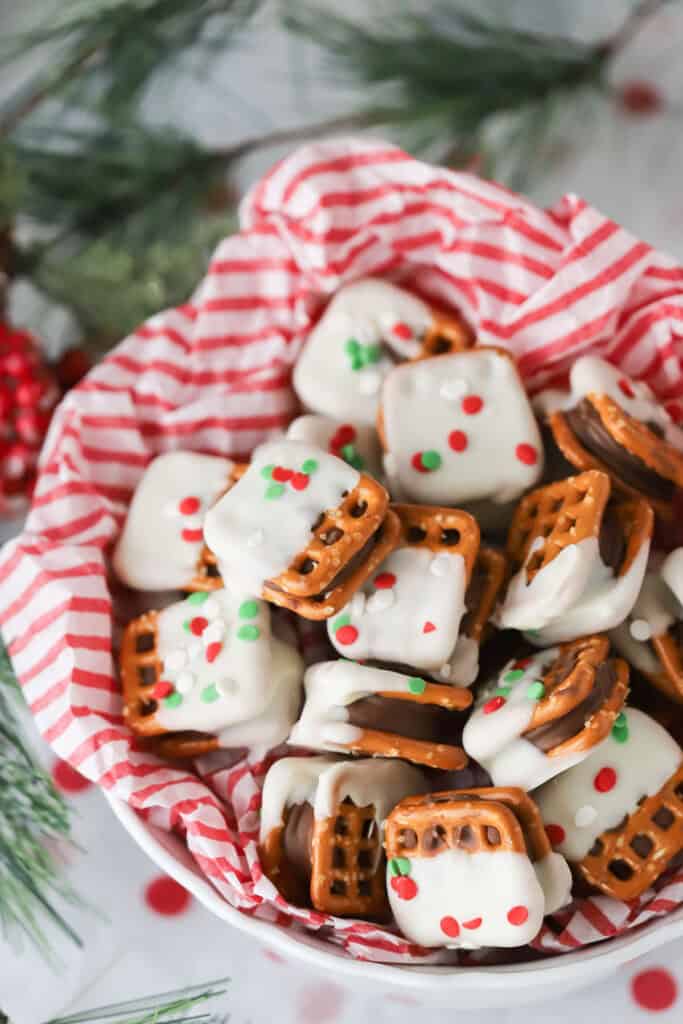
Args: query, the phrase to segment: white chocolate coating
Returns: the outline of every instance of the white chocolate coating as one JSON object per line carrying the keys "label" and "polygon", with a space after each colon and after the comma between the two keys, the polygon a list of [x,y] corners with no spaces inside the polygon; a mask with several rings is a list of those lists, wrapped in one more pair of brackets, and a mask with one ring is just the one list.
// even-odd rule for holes
{"label": "white chocolate coating", "polygon": [[670,586],[669,580],[680,590],[680,573],[676,570],[680,567],[683,548],[670,553],[664,561],[651,557],[639,595],[628,618],[610,633],[610,637],[617,650],[643,672],[654,673],[661,671],[659,660],[648,642],[651,638],[664,635],[677,619],[683,619],[683,607]]}
{"label": "white chocolate coating", "polygon": [[666,409],[657,399],[647,384],[628,377],[615,366],[598,357],[589,355],[580,358],[573,364],[570,373],[570,391],[550,390],[540,392],[534,401],[534,406],[540,413],[549,414],[555,411],[573,408],[588,394],[608,395],[627,413],[639,421],[656,423],[663,429],[665,440],[683,451],[683,431],[674,424]]}
{"label": "white chocolate coating", "polygon": [[[669,553],[663,562],[660,570],[662,578],[669,588],[677,601],[679,608],[683,609],[683,548],[677,548]],[[683,617],[683,612],[680,612],[678,617]]]}
{"label": "white chocolate coating", "polygon": [[[551,758],[521,735],[529,725],[539,698],[529,694],[530,687],[537,682],[560,653],[556,647],[535,654],[525,666],[516,669],[514,660],[507,663],[498,675],[484,686],[478,696],[474,710],[467,722],[463,734],[463,746],[466,752],[486,768],[496,786],[518,786],[529,792],[584,758],[585,752]],[[489,703],[497,694],[503,703],[498,708]]]}
{"label": "white chocolate coating", "polygon": [[[420,350],[420,338],[431,322],[430,308],[414,295],[386,281],[370,278],[354,282],[341,288],[329,303],[317,324],[310,333],[294,369],[293,386],[299,398],[307,409],[329,415],[344,421],[374,425],[382,381],[391,368],[395,359],[416,356]],[[351,339],[363,346],[386,345],[394,355],[383,349],[380,359],[354,370],[346,346]],[[398,324],[408,329],[408,338],[402,338],[403,330],[395,331]]]}
{"label": "white chocolate coating", "polygon": [[379,440],[375,427],[371,425],[338,420],[323,415],[307,414],[297,418],[290,424],[286,434],[287,439],[302,441],[349,461],[343,451],[339,450],[337,439],[340,435],[340,431],[354,435],[349,443],[360,458],[360,463],[351,463],[354,467],[379,479],[382,474],[382,460]]}
{"label": "white chocolate coating", "polygon": [[[465,565],[461,555],[444,552],[435,554],[427,549],[406,547],[392,552],[352,599],[327,625],[330,640],[342,656],[359,660],[371,659],[401,663],[421,669],[436,669],[449,661],[455,648],[461,619],[465,611]],[[343,629],[339,632],[339,623],[352,626],[357,632],[354,642],[340,642],[339,636],[346,638],[347,634]],[[390,579],[395,579],[392,586],[384,586]]]}
{"label": "white chocolate coating", "polygon": [[[396,367],[386,379],[381,396],[387,452],[385,467],[392,491],[419,503],[453,506],[486,498],[499,504],[511,501],[538,481],[543,470],[543,451],[539,429],[530,404],[512,361],[495,350],[482,348]],[[438,468],[421,472],[412,461],[423,452],[435,453],[441,459]],[[525,453],[534,461],[525,462]]]}
{"label": "white chocolate coating", "polygon": [[[615,731],[581,763],[549,782],[534,794],[546,826],[560,826],[566,835],[563,841],[555,846],[569,861],[578,862],[585,856],[601,833],[620,824],[623,818],[635,811],[640,799],[658,792],[679,767],[682,757],[681,750],[666,730],[651,718],[639,710],[628,708],[623,711],[627,724],[628,738],[620,743]],[[602,768],[615,773],[614,785],[603,792],[596,788],[595,781]]]}
{"label": "white chocolate coating", "polygon": [[[275,577],[288,568],[294,557],[306,547],[311,538],[313,528],[322,512],[339,507],[345,493],[352,491],[358,484],[360,474],[340,459],[304,442],[278,439],[263,445],[255,451],[249,469],[235,485],[208,513],[204,528],[206,543],[217,557],[223,578],[231,586],[254,593],[260,593],[265,580]],[[291,480],[281,483],[264,477],[263,473],[269,465],[300,473],[309,462],[317,467],[308,474],[308,482],[303,489],[296,489]],[[279,493],[273,499],[265,496],[274,490]]]}
{"label": "white chocolate coating", "polygon": [[[136,488],[124,527],[113,554],[112,562],[117,575],[126,585],[142,590],[182,589],[193,576],[203,545],[202,529],[208,509],[227,485],[234,463],[227,459],[190,452],[178,451],[160,455],[149,464]],[[183,513],[180,506],[184,499],[196,499],[197,511]]]}

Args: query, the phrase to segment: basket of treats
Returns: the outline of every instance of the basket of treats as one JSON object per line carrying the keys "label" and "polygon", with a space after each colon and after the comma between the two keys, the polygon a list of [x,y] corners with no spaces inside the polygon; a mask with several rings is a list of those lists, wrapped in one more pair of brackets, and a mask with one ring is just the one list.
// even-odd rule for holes
{"label": "basket of treats", "polygon": [[203,282],[185,306],[161,313],[114,349],[62,402],[51,425],[26,530],[1,555],[0,609],[3,633],[40,731],[61,757],[101,786],[123,814],[167,840],[233,921],[327,951],[354,968],[360,960],[455,974],[527,967],[549,972],[584,947],[615,945],[677,916],[683,897],[683,429],[683,362],[677,333],[683,296],[682,269],[571,194],[549,212],[480,178],[423,165],[391,145],[339,139],[301,149],[278,164],[244,199],[240,233],[220,244]]}

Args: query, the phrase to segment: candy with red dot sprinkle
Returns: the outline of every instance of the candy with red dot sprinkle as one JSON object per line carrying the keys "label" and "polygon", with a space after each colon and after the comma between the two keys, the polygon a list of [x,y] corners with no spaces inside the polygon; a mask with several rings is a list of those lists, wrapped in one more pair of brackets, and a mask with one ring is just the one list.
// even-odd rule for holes
{"label": "candy with red dot sprinkle", "polygon": [[480,412],[484,404],[483,399],[477,395],[469,395],[464,397],[461,404],[462,411],[468,415],[474,415]]}
{"label": "candy with red dot sprinkle", "polygon": [[460,928],[456,919],[449,915],[443,917],[440,922],[440,928],[443,933],[450,938],[457,938],[460,932]]}
{"label": "candy with red dot sprinkle", "polygon": [[382,572],[375,577],[374,582],[374,586],[378,589],[391,589],[396,583],[396,575],[390,572]]}
{"label": "candy with red dot sprinkle", "polygon": [[470,930],[476,930],[481,926],[482,922],[482,917],[476,917],[468,921],[463,922],[463,928]]}
{"label": "candy with red dot sprinkle", "polygon": [[501,708],[507,703],[503,696],[496,696],[485,703],[483,707],[483,713],[488,715],[495,712]]}
{"label": "candy with red dot sprinkle", "polygon": [[521,443],[516,446],[515,453],[517,459],[525,465],[535,465],[538,460],[538,455],[537,450],[533,445],[526,443]]}
{"label": "candy with red dot sprinkle", "polygon": [[635,395],[631,382],[626,378],[620,378],[618,382],[618,386],[622,393],[628,398],[633,399]]}
{"label": "candy with red dot sprinkle", "polygon": [[213,663],[222,651],[222,643],[218,642],[213,642],[207,645],[205,654],[207,663]]}
{"label": "candy with red dot sprinkle", "polygon": [[174,689],[173,685],[169,682],[165,680],[159,680],[154,686],[152,690],[152,696],[156,699],[163,699],[172,693]]}
{"label": "candy with red dot sprinkle", "polygon": [[602,793],[606,793],[613,789],[617,782],[617,772],[611,766],[604,766],[596,774],[593,781],[593,785],[596,791]]}
{"label": "candy with red dot sprinkle", "polygon": [[397,337],[403,340],[409,340],[413,337],[413,332],[410,326],[404,322],[400,321],[395,323],[392,329],[392,333]]}
{"label": "candy with red dot sprinkle", "polygon": [[282,466],[275,466],[272,472],[272,479],[279,483],[285,483],[292,479],[293,475],[293,470]]}
{"label": "candy with red dot sprinkle", "polygon": [[417,895],[418,888],[414,880],[407,876],[393,876],[390,883],[400,899],[410,901]]}
{"label": "candy with red dot sprinkle", "polygon": [[432,622],[428,620],[424,623],[423,628],[423,633],[428,634],[436,630],[436,625]]}
{"label": "candy with red dot sprinkle", "polygon": [[456,428],[455,430],[451,431],[448,437],[448,444],[451,449],[456,452],[464,452],[468,446],[468,438],[466,433]]}
{"label": "candy with red dot sprinkle", "polygon": [[203,539],[203,530],[200,528],[186,528],[181,531],[181,536],[184,541],[191,543],[201,542]]}
{"label": "candy with red dot sprinkle", "polygon": [[310,482],[310,478],[307,474],[300,472],[293,473],[291,480],[291,485],[295,490],[300,491],[305,490],[308,486]]}
{"label": "candy with red dot sprinkle", "polygon": [[201,503],[199,498],[195,496],[187,496],[180,501],[179,510],[182,515],[194,515],[199,511]]}
{"label": "candy with red dot sprinkle", "polygon": [[517,926],[521,926],[528,920],[529,914],[528,909],[521,904],[510,909],[507,915],[507,918],[510,924]]}
{"label": "candy with red dot sprinkle", "polygon": [[549,841],[553,847],[561,845],[566,840],[566,833],[564,829],[561,825],[551,823],[545,826],[545,831]]}
{"label": "candy with red dot sprinkle", "polygon": [[336,632],[336,638],[339,643],[343,645],[351,645],[358,639],[358,631],[356,627],[352,625],[342,625]]}
{"label": "candy with red dot sprinkle", "polygon": [[189,626],[191,633],[196,636],[201,636],[209,624],[208,619],[202,616],[197,616],[191,619]]}

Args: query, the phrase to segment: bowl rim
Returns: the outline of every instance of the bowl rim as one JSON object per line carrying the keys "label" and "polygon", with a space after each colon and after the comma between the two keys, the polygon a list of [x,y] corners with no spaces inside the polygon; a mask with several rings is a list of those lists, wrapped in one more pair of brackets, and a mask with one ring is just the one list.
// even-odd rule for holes
{"label": "bowl rim", "polygon": [[[318,970],[334,969],[356,979],[361,975],[407,989],[451,990],[480,989],[483,984],[492,989],[526,989],[592,979],[593,974],[609,974],[619,966],[683,935],[683,906],[619,936],[564,953],[557,957],[520,964],[458,967],[454,966],[386,964],[355,960],[334,947],[326,949],[324,943],[313,935],[290,931],[267,921],[242,913],[222,898],[216,889],[198,873],[179,862],[155,836],[156,827],[147,822],[126,802],[110,794],[104,793],[111,809],[123,827],[148,856],[163,870],[181,884],[207,909],[236,928],[259,939],[286,955],[296,957]],[[595,970],[586,967],[590,962]]]}

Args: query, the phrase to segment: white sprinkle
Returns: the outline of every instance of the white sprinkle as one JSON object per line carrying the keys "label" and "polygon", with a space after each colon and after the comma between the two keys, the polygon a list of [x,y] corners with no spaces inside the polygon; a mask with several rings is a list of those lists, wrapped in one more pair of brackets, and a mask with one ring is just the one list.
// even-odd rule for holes
{"label": "white sprinkle", "polygon": [[261,529],[257,529],[249,535],[246,542],[247,546],[251,548],[256,547],[262,544],[265,538],[265,532]]}
{"label": "white sprinkle", "polygon": [[380,373],[374,370],[364,370],[359,374],[358,387],[360,393],[366,396],[371,396],[378,393],[382,382],[382,377]]}
{"label": "white sprinkle", "polygon": [[381,589],[377,591],[368,599],[366,607],[368,613],[371,614],[381,612],[391,607],[395,602],[395,595],[392,589]]}
{"label": "white sprinkle", "polygon": [[577,828],[584,828],[589,826],[597,819],[597,811],[592,805],[582,805],[577,811],[575,815],[574,822]]}
{"label": "white sprinkle", "polygon": [[650,624],[645,619],[634,619],[629,626],[629,631],[631,635],[636,641],[643,642],[650,640],[653,634]]}
{"label": "white sprinkle", "polygon": [[203,643],[208,646],[210,643],[219,642],[222,640],[225,634],[225,624],[222,620],[216,619],[206,628],[202,636]]}
{"label": "white sprinkle", "polygon": [[449,572],[451,565],[451,556],[445,552],[441,552],[434,557],[430,563],[429,568],[429,572],[433,575],[439,577],[443,577]]}
{"label": "white sprinkle", "polygon": [[202,607],[202,612],[205,617],[209,619],[213,619],[221,612],[220,606],[215,597],[209,597],[204,603]]}
{"label": "white sprinkle", "polygon": [[195,681],[194,675],[190,672],[182,672],[178,677],[175,684],[176,690],[182,694],[189,693],[193,688]]}
{"label": "white sprinkle", "polygon": [[202,642],[199,640],[192,640],[187,647],[187,652],[189,660],[194,660],[202,654]]}
{"label": "white sprinkle", "polygon": [[185,665],[187,658],[187,654],[185,650],[181,649],[177,649],[170,652],[164,660],[164,666],[167,672],[176,672],[181,670]]}
{"label": "white sprinkle", "polygon": [[439,391],[440,397],[446,400],[456,400],[465,395],[468,389],[467,381],[461,378],[448,378],[442,382]]}
{"label": "white sprinkle", "polygon": [[353,616],[362,616],[365,609],[366,601],[366,596],[362,591],[357,591],[353,597],[350,606],[350,611]]}

